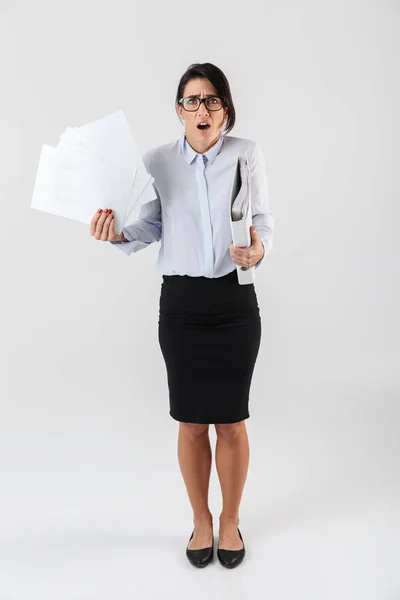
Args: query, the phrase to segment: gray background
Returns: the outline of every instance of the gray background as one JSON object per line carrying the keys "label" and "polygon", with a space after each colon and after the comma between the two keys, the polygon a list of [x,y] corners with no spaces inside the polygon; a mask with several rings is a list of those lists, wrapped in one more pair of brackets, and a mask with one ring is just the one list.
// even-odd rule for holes
{"label": "gray background", "polygon": [[[399,86],[400,10],[398,2],[315,1],[177,2],[1,1],[0,6],[0,157],[1,243],[0,599],[202,598],[206,597],[341,600],[399,600],[399,551],[399,275]],[[250,465],[240,512],[240,523],[248,554],[242,566],[230,573],[216,562],[201,574],[188,563],[184,551],[192,529],[192,513],[176,457],[177,422],[169,416],[166,372],[157,337],[160,278],[154,268],[159,243],[128,257],[109,244],[93,239],[87,226],[29,208],[42,143],[55,145],[66,126],[78,126],[123,108],[141,151],[177,139],[183,131],[173,105],[179,77],[192,62],[215,62],[230,80],[238,121],[231,134],[259,141],[266,158],[271,204],[276,220],[274,250],[257,271],[256,287],[264,329],[250,396]],[[215,524],[222,504],[214,463],[209,498]],[[213,448],[216,431],[210,426]]]}

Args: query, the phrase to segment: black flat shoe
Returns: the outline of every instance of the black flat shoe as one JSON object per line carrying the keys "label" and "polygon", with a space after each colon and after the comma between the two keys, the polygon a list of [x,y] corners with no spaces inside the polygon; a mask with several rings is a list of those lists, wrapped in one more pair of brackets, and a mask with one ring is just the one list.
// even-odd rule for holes
{"label": "black flat shoe", "polygon": [[[191,549],[186,548],[186,554],[191,564],[196,567],[200,568],[204,567],[209,564],[212,560],[214,552],[214,535],[213,537],[212,546],[210,547],[199,549]],[[195,529],[194,528],[188,543],[193,537]]]}
{"label": "black flat shoe", "polygon": [[[239,565],[242,561],[245,555],[245,547],[243,542],[243,548],[239,550],[230,550],[217,548],[217,555],[220,562],[223,566],[229,568],[233,568]],[[237,527],[240,539],[243,541],[239,528]]]}

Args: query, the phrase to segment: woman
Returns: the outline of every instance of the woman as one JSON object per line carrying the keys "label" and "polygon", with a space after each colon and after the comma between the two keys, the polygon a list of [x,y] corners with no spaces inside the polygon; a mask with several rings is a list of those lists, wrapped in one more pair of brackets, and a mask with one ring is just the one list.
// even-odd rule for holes
{"label": "woman", "polygon": [[[229,568],[237,566],[244,558],[245,548],[239,527],[239,507],[249,464],[249,447],[245,422],[249,415],[248,406],[250,385],[261,339],[261,322],[254,284],[239,285],[236,265],[257,268],[272,246],[274,218],[268,206],[267,182],[264,159],[258,144],[251,140],[227,135],[235,124],[235,112],[229,84],[223,72],[211,63],[191,64],[180,80],[174,105],[185,126],[185,131],[178,140],[147,150],[143,155],[143,162],[154,180],[157,199],[141,206],[139,219],[124,228],[120,234],[115,232],[113,211],[99,209],[92,219],[89,232],[97,239],[111,242],[128,255],[161,239],[161,246],[156,266],[162,277],[159,322],[159,343],[166,364],[171,418],[179,421],[178,460],[193,511],[194,528],[185,552],[192,565],[205,567],[213,558],[213,518],[207,502],[212,458],[209,435],[209,424],[215,424],[217,439],[215,452],[217,471],[222,490],[223,506],[219,519],[219,543],[217,554],[221,564]],[[252,243],[248,248],[233,247],[229,217],[230,195],[238,156],[247,153],[249,157],[253,227],[251,233]]]}

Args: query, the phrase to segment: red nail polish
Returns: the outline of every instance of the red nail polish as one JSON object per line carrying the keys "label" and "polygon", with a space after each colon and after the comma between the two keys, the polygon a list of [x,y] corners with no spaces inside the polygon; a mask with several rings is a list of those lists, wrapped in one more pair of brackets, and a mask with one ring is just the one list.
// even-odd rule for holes
{"label": "red nail polish", "polygon": [[108,211],[108,209],[105,209],[104,212],[106,215]]}
{"label": "red nail polish", "polygon": [[102,211],[102,209],[98,209],[98,213],[101,213]]}
{"label": "red nail polish", "polygon": [[112,209],[110,209],[109,211],[110,215],[112,213]]}

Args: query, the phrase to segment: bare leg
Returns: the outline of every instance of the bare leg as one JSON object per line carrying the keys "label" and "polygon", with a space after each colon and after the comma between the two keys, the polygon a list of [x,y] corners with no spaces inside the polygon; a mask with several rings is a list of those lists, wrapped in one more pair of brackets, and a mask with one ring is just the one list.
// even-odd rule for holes
{"label": "bare leg", "polygon": [[238,550],[244,547],[237,531],[239,523],[239,507],[248,470],[249,458],[249,445],[245,421],[235,423],[227,424],[215,424],[217,436],[216,451],[216,464],[218,476],[220,481],[223,501],[223,507],[219,519],[219,548],[230,550]]}
{"label": "bare leg", "polygon": [[191,550],[204,548],[212,546],[212,515],[208,503],[208,496],[212,457],[209,435],[209,425],[205,424],[189,423],[180,422],[178,440],[178,460],[193,511],[193,519],[195,530],[193,537],[188,545]]}

